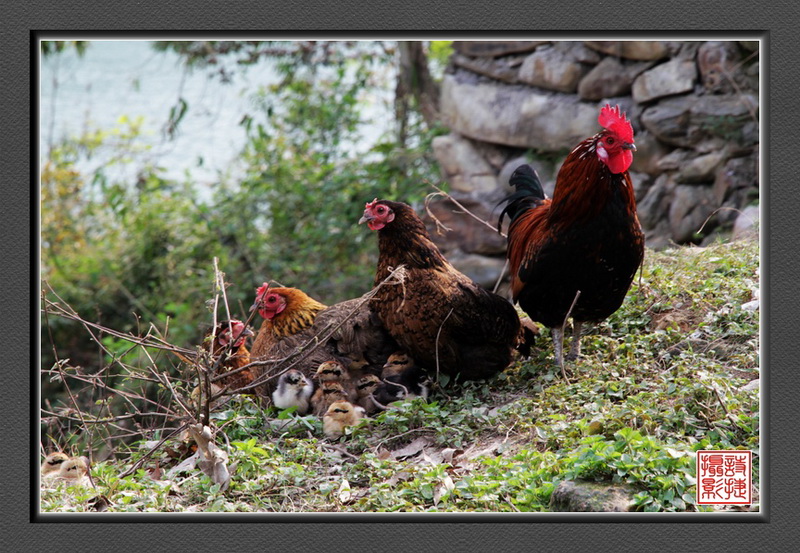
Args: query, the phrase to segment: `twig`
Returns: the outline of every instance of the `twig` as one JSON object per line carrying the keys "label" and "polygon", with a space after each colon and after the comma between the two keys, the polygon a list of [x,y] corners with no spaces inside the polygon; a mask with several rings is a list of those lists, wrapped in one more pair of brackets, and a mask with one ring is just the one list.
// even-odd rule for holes
{"label": "twig", "polygon": [[439,192],[437,193],[431,193],[426,196],[424,204],[424,207],[429,217],[433,220],[436,225],[437,229],[437,234],[442,234],[442,230],[446,232],[452,231],[453,229],[445,225],[434,215],[429,206],[430,201],[435,197],[444,194]]}
{"label": "twig", "polygon": [[504,265],[498,277],[493,289],[493,293],[497,293],[497,291],[505,275],[506,270],[508,269],[509,264],[509,260],[510,259],[506,258]]}
{"label": "twig", "polygon": [[736,208],[723,206],[718,208],[713,211],[709,215],[704,221],[700,228],[695,233],[700,234],[711,219],[713,217],[720,211],[728,210],[737,212],[741,214],[743,212]]}
{"label": "twig", "polygon": [[328,444],[320,441],[321,442],[317,442],[325,448],[332,450],[344,455],[354,460],[359,460],[359,457],[352,454],[340,447],[332,444]]}
{"label": "twig", "polygon": [[[407,387],[403,385],[398,382],[384,380],[385,385],[392,385],[398,387],[402,389],[406,397],[409,395],[409,391]],[[381,404],[378,404],[376,400],[375,403],[379,405]],[[386,406],[382,408],[386,409]]]}
{"label": "twig", "polygon": [[[564,354],[563,353],[563,341],[564,331],[565,327],[573,309],[577,302],[581,294],[581,290],[577,290],[574,298],[571,304],[569,309],[566,314],[564,320],[562,324],[562,349],[561,353],[562,357],[562,367],[561,365],[562,375],[568,384],[570,382],[566,374],[565,367],[563,361]],[[573,340],[576,338],[573,336]]]}
{"label": "twig", "polygon": [[372,403],[372,404],[380,410],[388,410],[389,408],[388,406],[384,405],[378,401],[377,400],[371,392],[368,396]]}
{"label": "twig", "polygon": [[513,504],[508,496],[505,496],[504,498],[505,500],[512,509],[516,512],[522,512],[516,507],[517,506]]}
{"label": "twig", "polygon": [[440,368],[439,361],[439,340],[442,329],[444,325],[451,315],[454,309],[455,308],[451,308],[447,315],[442,322],[439,327],[436,338],[435,344],[436,374],[438,383],[439,377]]}
{"label": "twig", "polygon": [[56,316],[81,323],[85,327],[92,328],[101,332],[132,343],[139,346],[169,351],[181,356],[196,356],[196,352],[191,350],[164,343],[160,338],[153,338],[148,334],[143,337],[135,336],[131,334],[123,333],[101,325],[87,321],[75,312],[68,311],[62,306],[44,297],[45,304],[42,310],[43,314],[49,312]]}
{"label": "twig", "polygon": [[163,438],[128,469],[119,475],[119,478],[123,478],[135,472],[144,462],[148,458],[154,454],[166,441],[189,427],[190,422],[186,422],[178,428]]}
{"label": "twig", "polygon": [[[44,409],[40,410],[43,413],[60,419],[80,422],[85,425],[92,424],[106,424],[119,421],[132,419],[141,416],[166,417],[174,417],[174,413],[147,412],[143,413],[133,413],[100,419],[94,419],[90,421],[86,421],[81,418],[71,417],[67,415],[58,413]],[[77,412],[81,411],[75,410]]]}
{"label": "twig", "polygon": [[[436,185],[432,184],[430,185],[439,192],[429,194],[426,198],[426,209],[431,217],[436,221],[438,225],[447,230],[451,230],[446,227],[437,220],[430,212],[427,207],[427,203],[431,200],[429,199],[436,196],[442,196],[449,200],[462,210],[465,213],[486,226],[490,228],[494,233],[498,230],[493,226],[470,211],[448,193],[444,191]],[[505,233],[500,232],[500,236],[507,237]]]}
{"label": "twig", "polygon": [[414,428],[396,435],[390,436],[380,441],[375,445],[374,449],[375,451],[385,443],[391,440],[395,440],[407,435],[414,433],[421,432],[432,432],[431,428],[425,427],[421,428]]}
{"label": "twig", "polygon": [[[57,351],[49,322],[48,311],[46,306],[44,310],[45,325],[48,330],[48,336],[50,340],[53,351],[55,361],[55,365],[58,369],[61,378],[74,409],[76,410],[81,420],[82,425],[86,426],[85,420],[77,402],[66,379]],[[91,427],[86,427],[90,437],[88,444],[91,444]],[[45,302],[45,306],[47,305],[44,291],[42,291],[42,298]],[[89,456],[90,464],[92,457],[91,448],[89,448]]]}
{"label": "twig", "polygon": [[736,422],[729,412],[716,387],[712,385],[711,388],[715,395],[718,402],[722,408],[725,415],[728,420],[732,423],[734,427],[741,431],[741,428]]}

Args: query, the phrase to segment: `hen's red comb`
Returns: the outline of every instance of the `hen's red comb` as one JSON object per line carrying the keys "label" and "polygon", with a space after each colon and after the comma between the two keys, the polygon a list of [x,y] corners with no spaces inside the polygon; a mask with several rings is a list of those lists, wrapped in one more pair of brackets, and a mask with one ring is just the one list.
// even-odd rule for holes
{"label": "hen's red comb", "polygon": [[621,112],[619,105],[617,105],[612,109],[608,103],[601,110],[598,119],[599,124],[604,128],[618,135],[619,138],[625,142],[633,143],[633,129],[629,121],[626,117],[625,112]]}
{"label": "hen's red comb", "polygon": [[262,298],[266,295],[270,288],[269,284],[265,282],[261,285],[263,286],[258,287],[256,291],[256,295],[257,299],[261,299]]}
{"label": "hen's red comb", "polygon": [[367,202],[365,205],[365,209],[368,209],[372,207],[379,201],[378,198],[376,198],[371,202]]}

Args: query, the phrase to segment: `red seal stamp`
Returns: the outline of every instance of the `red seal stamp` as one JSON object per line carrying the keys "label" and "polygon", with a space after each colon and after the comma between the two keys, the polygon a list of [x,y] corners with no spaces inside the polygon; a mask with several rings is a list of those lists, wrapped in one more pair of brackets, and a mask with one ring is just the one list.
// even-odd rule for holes
{"label": "red seal stamp", "polygon": [[697,454],[697,505],[748,505],[752,503],[752,451],[740,450],[699,450]]}

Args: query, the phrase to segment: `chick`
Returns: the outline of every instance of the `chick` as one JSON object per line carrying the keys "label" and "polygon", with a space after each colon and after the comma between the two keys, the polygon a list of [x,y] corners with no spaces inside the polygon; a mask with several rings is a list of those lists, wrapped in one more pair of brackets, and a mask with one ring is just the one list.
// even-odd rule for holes
{"label": "chick", "polygon": [[313,383],[300,371],[293,369],[281,374],[276,388],[272,395],[273,402],[275,406],[281,409],[286,409],[296,405],[297,413],[301,415],[307,414],[311,406],[310,401],[314,388]]}
{"label": "chick", "polygon": [[89,463],[87,457],[73,457],[61,464],[60,475],[61,477],[72,481],[79,481],[87,477],[89,469]]}
{"label": "chick", "polygon": [[333,439],[337,439],[343,435],[345,427],[353,426],[359,422],[363,415],[361,410],[350,403],[346,401],[336,401],[330,405],[323,417],[323,431],[326,438]]}
{"label": "chick", "polygon": [[380,378],[372,374],[367,374],[356,380],[356,385],[357,397],[356,404],[365,410],[365,414],[369,415],[381,410],[381,406],[378,405],[374,395],[383,384]]}
{"label": "chick", "polygon": [[91,479],[89,475],[89,463],[87,457],[75,457],[71,458],[62,459],[57,472],[50,470],[42,481],[50,484],[60,481],[64,481],[71,485],[80,485],[87,486],[91,484]]}
{"label": "chick", "polygon": [[333,403],[340,401],[348,401],[348,395],[341,383],[336,381],[324,381],[312,396],[310,400],[314,416],[322,417]]}
{"label": "chick", "polygon": [[423,369],[417,365],[411,357],[404,353],[397,353],[390,355],[382,371],[381,376],[385,384],[374,394],[377,400],[382,403],[387,403],[405,398],[423,397],[427,400],[431,380]]}
{"label": "chick", "polygon": [[52,477],[57,475],[63,463],[69,460],[69,456],[62,452],[54,452],[47,455],[41,467],[41,477]]}
{"label": "chick", "polygon": [[349,373],[352,380],[356,381],[363,376],[368,373],[370,369],[370,365],[368,361],[362,356],[355,360],[350,362],[347,367]]}
{"label": "chick", "polygon": [[384,379],[389,376],[398,374],[408,367],[414,365],[414,360],[407,354],[400,351],[393,353],[388,357],[386,363],[382,366],[381,377]]}
{"label": "chick", "polygon": [[314,376],[321,384],[325,382],[339,382],[343,387],[347,394],[347,400],[354,403],[357,399],[357,392],[348,370],[342,363],[336,360],[330,360],[320,364]]}

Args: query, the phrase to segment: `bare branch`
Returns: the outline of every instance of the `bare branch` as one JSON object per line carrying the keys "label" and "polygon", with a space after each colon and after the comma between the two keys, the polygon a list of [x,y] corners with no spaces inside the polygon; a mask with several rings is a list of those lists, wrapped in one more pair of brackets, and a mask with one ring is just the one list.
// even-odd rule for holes
{"label": "bare branch", "polygon": [[[431,193],[426,198],[426,209],[431,217],[432,215],[428,209],[427,205],[431,198],[437,196],[443,196],[454,204],[465,213],[474,219],[488,227],[494,232],[496,232],[497,228],[493,226],[470,211],[448,193],[444,191],[439,187],[433,184],[430,185],[437,190],[437,193]],[[436,223],[446,230],[451,230],[440,223]],[[501,236],[507,237],[507,234],[500,232]],[[433,220],[436,220],[435,216]]]}

